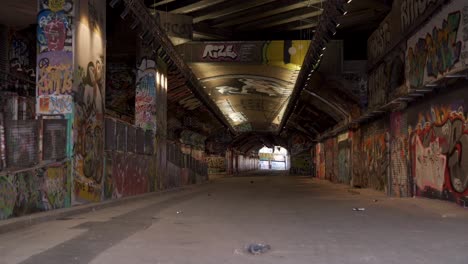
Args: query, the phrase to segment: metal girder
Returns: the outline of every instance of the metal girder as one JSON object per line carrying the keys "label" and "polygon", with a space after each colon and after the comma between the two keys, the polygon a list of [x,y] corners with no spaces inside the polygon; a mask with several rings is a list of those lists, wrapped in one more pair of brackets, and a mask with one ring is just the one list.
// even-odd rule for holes
{"label": "metal girder", "polygon": [[164,1],[160,1],[156,3],[150,4],[150,7],[154,8],[155,7],[167,4],[173,2],[177,1],[175,0],[162,0]]}
{"label": "metal girder", "polygon": [[321,0],[287,0],[285,1],[277,1],[270,4],[267,7],[263,6],[259,6],[248,10],[240,14],[236,13],[228,16],[224,16],[209,23],[216,27],[227,27],[241,24],[279,14],[306,7],[310,4],[316,4],[321,2]]}
{"label": "metal girder", "polygon": [[190,13],[190,15],[194,17],[194,23],[198,23],[209,19],[213,19],[218,18],[232,14],[241,12],[255,7],[273,2],[274,0],[257,0],[255,1],[241,1],[243,2],[232,1],[224,2],[196,12]]}
{"label": "metal girder", "polygon": [[245,24],[242,25],[237,28],[239,30],[245,30],[249,31],[272,27],[276,26],[306,19],[318,16],[322,14],[322,11],[314,8],[304,8],[302,9],[285,13],[278,15],[269,17]]}
{"label": "metal girder", "polygon": [[309,22],[298,21],[284,25],[278,26],[280,27],[275,27],[271,28],[271,31],[278,32],[288,31],[292,31],[308,29],[317,27],[318,23],[316,22]]}
{"label": "metal girder", "polygon": [[179,8],[172,10],[171,13],[180,14],[185,14],[206,8],[226,1],[227,0],[203,0],[187,5],[183,6]]}
{"label": "metal girder", "polygon": [[227,30],[223,29],[215,28],[210,27],[208,24],[204,23],[197,23],[193,25],[193,29],[194,33],[204,37],[207,37],[211,39],[224,39],[232,37],[232,31]]}

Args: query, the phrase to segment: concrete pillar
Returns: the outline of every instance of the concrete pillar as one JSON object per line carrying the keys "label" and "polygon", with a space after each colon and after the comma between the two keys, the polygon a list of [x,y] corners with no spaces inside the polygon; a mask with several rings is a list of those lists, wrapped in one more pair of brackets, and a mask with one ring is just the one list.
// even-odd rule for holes
{"label": "concrete pillar", "polygon": [[167,66],[165,62],[159,58],[152,46],[146,45],[143,40],[138,39],[136,90],[135,109],[135,125],[146,130],[152,130],[155,134],[156,178],[152,189],[164,189],[167,185],[167,146],[166,142],[167,132]]}
{"label": "concrete pillar", "polygon": [[106,1],[86,0],[74,1],[79,4],[76,11],[75,25],[74,79],[73,88],[75,101],[74,105],[75,109],[73,129],[74,147],[74,190],[76,201],[100,201],[103,188],[104,130],[105,92],[106,18]]}

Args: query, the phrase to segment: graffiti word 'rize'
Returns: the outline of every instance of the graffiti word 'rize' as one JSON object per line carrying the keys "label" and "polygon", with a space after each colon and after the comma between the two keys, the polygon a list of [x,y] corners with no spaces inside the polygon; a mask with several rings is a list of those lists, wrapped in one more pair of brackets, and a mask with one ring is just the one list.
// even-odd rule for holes
{"label": "graffiti word 'rize'", "polygon": [[237,53],[232,49],[234,49],[233,45],[215,45],[209,44],[205,46],[205,47],[203,55],[203,59],[208,57],[212,59],[225,58],[229,58],[233,59],[237,58]]}
{"label": "graffiti word 'rize'", "polygon": [[403,31],[413,24],[412,23],[416,21],[417,18],[424,14],[427,10],[429,6],[437,2],[437,0],[404,0],[401,5],[401,23]]}

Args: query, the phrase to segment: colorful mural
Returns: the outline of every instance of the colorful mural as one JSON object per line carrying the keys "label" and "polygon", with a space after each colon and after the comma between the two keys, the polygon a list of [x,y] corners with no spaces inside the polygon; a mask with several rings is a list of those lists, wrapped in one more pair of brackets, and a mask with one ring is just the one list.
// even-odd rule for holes
{"label": "colorful mural", "polygon": [[391,181],[391,185],[390,187],[392,196],[405,197],[409,195],[408,163],[409,159],[409,141],[407,127],[407,113],[396,112],[391,114],[390,119],[390,129],[391,137],[390,141],[391,163],[390,169]]}
{"label": "colorful mural", "polygon": [[388,141],[388,129],[384,119],[363,128],[362,148],[363,152],[362,160],[363,164],[365,185],[364,186],[376,189],[382,191],[386,189],[388,180],[387,172],[389,164]]}
{"label": "colorful mural", "polygon": [[217,156],[209,156],[205,158],[208,165],[208,172],[209,174],[224,173],[226,172],[226,161],[225,157]]}
{"label": "colorful mural", "polygon": [[286,106],[293,89],[294,84],[308,48],[310,41],[293,40],[288,41],[216,42],[193,42],[176,47],[184,54],[184,59],[188,62],[205,87],[205,91],[216,104],[234,129],[239,132],[254,131],[274,131],[278,130]]}
{"label": "colorful mural", "polygon": [[156,92],[157,86],[160,81],[160,76],[157,70],[157,66],[155,61],[147,58],[143,58],[139,64],[137,68],[136,87],[135,110],[135,123],[137,126],[147,130],[156,130]]}
{"label": "colorful mural", "polygon": [[38,23],[37,32],[38,53],[37,60],[37,72],[36,77],[37,89],[36,93],[37,99],[37,114],[70,114],[73,110],[72,88],[73,82],[73,49],[72,45],[73,13],[73,1],[69,0],[63,1],[40,1],[40,11],[37,18]]}
{"label": "colorful mural", "polygon": [[80,1],[80,16],[76,34],[77,42],[77,53],[75,57],[75,63],[79,66],[73,87],[73,91],[75,95],[75,108],[73,128],[74,146],[74,170],[73,174],[74,182],[74,197],[76,203],[95,201],[100,201],[102,192],[104,145],[104,108],[105,86],[105,67],[104,63],[105,41],[105,19],[105,2],[99,3],[99,6],[94,6],[90,1]]}
{"label": "colorful mural", "polygon": [[111,65],[107,65],[106,92],[106,112],[115,117],[123,119],[129,119],[130,123],[134,123],[135,107],[135,100],[136,78],[133,67],[123,63],[112,63]]}
{"label": "colorful mural", "polygon": [[338,148],[337,139],[335,138],[329,138],[331,139],[327,139],[324,143],[325,157],[325,179],[329,180],[333,182],[338,182]]}
{"label": "colorful mural", "polygon": [[312,157],[311,152],[307,151],[297,154],[293,155],[292,154],[290,159],[291,161],[290,173],[296,175],[305,175],[312,176],[313,172],[313,168]]}
{"label": "colorful mural", "polygon": [[7,175],[0,176],[0,219],[6,219],[10,217],[15,217],[38,212],[62,208],[70,206],[70,182],[67,176],[70,166],[67,164],[55,164],[48,167]]}
{"label": "colorful mural", "polygon": [[115,199],[134,195],[143,194],[154,190],[155,171],[156,171],[154,167],[153,156],[147,155],[140,155],[129,153],[107,153],[106,166],[106,178],[104,184],[104,199]]}
{"label": "colorful mural", "polygon": [[424,85],[438,80],[446,75],[455,73],[466,69],[468,64],[468,50],[466,38],[466,32],[468,29],[468,21],[464,17],[468,4],[463,0],[454,0],[444,7],[441,12],[436,15],[412,37],[407,42],[406,65],[406,78],[409,86],[413,88],[418,88]]}
{"label": "colorful mural", "polygon": [[345,133],[339,136],[338,137],[338,182],[348,184],[351,182],[351,175],[350,171],[351,167],[350,161],[351,157],[351,144],[349,140],[348,141],[349,133]]}
{"label": "colorful mural", "polygon": [[[228,75],[222,77],[206,78],[202,80],[203,84],[207,87],[208,94],[216,103],[225,116],[229,123],[239,132],[251,131],[254,127],[257,129],[262,125],[258,123],[263,123],[262,128],[268,131],[270,123],[276,123],[277,117],[280,112],[282,107],[288,99],[293,89],[293,83],[288,82],[278,79],[252,75]],[[248,122],[249,120],[256,121],[256,123]]]}
{"label": "colorful mural", "polygon": [[414,126],[409,126],[409,132],[411,136],[410,144],[411,150],[411,166],[415,191],[414,195],[450,200],[464,205],[468,200],[468,151],[468,122],[465,102],[456,100],[451,103],[446,104],[440,103],[431,105],[430,109],[423,111],[416,111],[411,114],[412,120],[417,116],[417,121]]}
{"label": "colorful mural", "polygon": [[322,143],[317,143],[316,146],[315,150],[316,152],[315,156],[316,160],[315,164],[316,168],[316,177],[320,179],[325,179],[325,155],[324,144]]}

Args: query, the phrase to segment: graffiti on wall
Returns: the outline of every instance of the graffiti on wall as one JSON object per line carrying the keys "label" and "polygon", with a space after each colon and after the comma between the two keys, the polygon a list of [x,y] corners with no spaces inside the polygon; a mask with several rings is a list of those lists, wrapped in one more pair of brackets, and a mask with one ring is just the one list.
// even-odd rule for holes
{"label": "graffiti on wall", "polygon": [[409,141],[407,131],[407,115],[399,112],[391,113],[390,120],[391,120],[390,127],[391,135],[390,144],[391,164],[390,168],[391,178],[391,195],[399,197],[403,197],[407,196],[409,192],[408,187],[409,180],[408,177],[408,165]]}
{"label": "graffiti on wall", "polygon": [[369,73],[368,83],[369,101],[368,103],[370,108],[382,105],[391,99],[399,95],[401,95],[407,92],[404,79],[405,72],[404,53],[402,47],[393,51],[385,57],[384,61],[377,66],[373,71]]}
{"label": "graffiti on wall", "polygon": [[39,96],[50,95],[70,95],[72,91],[73,68],[73,56],[71,52],[46,52],[38,55],[38,75],[37,80],[38,94]]}
{"label": "graffiti on wall", "polygon": [[391,27],[389,19],[386,19],[370,36],[368,42],[368,56],[370,60],[374,60],[378,58],[384,54],[388,49],[391,43]]}
{"label": "graffiti on wall", "polygon": [[37,29],[37,42],[38,48],[36,81],[37,111],[40,114],[67,114],[72,113],[72,105],[73,65],[72,40],[72,29],[73,1],[67,0],[60,0],[48,1],[42,0],[40,3],[40,11],[37,17],[38,26]]}
{"label": "graffiti on wall", "polygon": [[414,128],[410,127],[411,139],[411,162],[416,195],[451,200],[458,202],[468,196],[468,121],[463,102],[444,105],[433,105],[429,111],[425,112],[420,112],[417,124]]}
{"label": "graffiti on wall", "polygon": [[[80,23],[77,23],[76,36],[78,40],[73,62],[77,65],[73,86],[73,92],[75,103],[73,127],[73,146],[74,168],[73,172],[74,186],[74,203],[83,203],[101,200],[103,190],[104,166],[104,120],[105,86],[105,20],[89,19],[89,16],[95,16],[104,17],[105,7],[105,2],[94,2],[94,6],[89,4],[88,0],[81,0],[80,5]],[[98,21],[102,24],[97,27],[90,22]],[[94,15],[93,12],[100,12]]]}
{"label": "graffiti on wall", "polygon": [[317,178],[321,179],[325,179],[325,155],[324,144],[322,143],[318,143],[316,146],[316,156],[315,154],[316,162],[316,174]]}
{"label": "graffiti on wall", "polygon": [[324,142],[325,150],[325,179],[329,180],[333,182],[337,182],[338,180],[338,146],[336,138],[330,138]]}
{"label": "graffiti on wall", "polygon": [[183,130],[180,135],[180,142],[184,144],[190,145],[199,150],[204,150],[205,146],[206,136],[200,134],[192,131],[187,130]]}
{"label": "graffiti on wall", "polygon": [[40,0],[40,11],[37,18],[38,25],[37,32],[37,37],[39,52],[64,51],[72,52],[72,32],[73,0]]}
{"label": "graffiti on wall", "polygon": [[70,205],[70,185],[67,177],[69,165],[65,164],[63,165],[53,166],[19,173],[6,176],[0,176],[0,219],[5,219],[12,217],[20,216],[36,212],[51,210],[66,207]]}
{"label": "graffiti on wall", "polygon": [[313,145],[313,142],[305,136],[304,136],[300,134],[295,134],[290,137],[289,144],[291,156],[292,155],[298,154],[304,151],[309,151]]}
{"label": "graffiti on wall", "polygon": [[384,190],[387,185],[387,172],[389,164],[389,159],[387,151],[387,131],[378,130],[368,129],[365,133],[363,138],[362,147],[365,155],[363,161],[366,175],[365,177],[368,183],[368,187],[370,187],[379,190]]}
{"label": "graffiti on wall", "polygon": [[412,26],[417,19],[422,16],[428,11],[429,7],[437,2],[442,2],[438,0],[403,0],[400,7],[401,15],[401,23],[402,31],[404,31]]}
{"label": "graffiti on wall", "polygon": [[107,65],[106,92],[106,113],[110,110],[119,114],[120,115],[126,115],[130,117],[130,118],[134,118],[135,110],[135,90],[136,78],[134,73],[132,67],[125,64],[118,63],[114,63],[110,65]]}
{"label": "graffiti on wall", "polygon": [[102,159],[104,150],[103,129],[104,124],[102,91],[104,91],[104,84],[103,57],[101,57],[94,62],[89,62],[86,70],[79,67],[80,81],[78,88],[76,100],[76,112],[74,124],[75,134],[75,177],[75,195],[78,197],[85,197],[86,200],[97,201],[100,199],[101,185],[103,164]]}
{"label": "graffiti on wall", "polygon": [[226,161],[225,157],[215,156],[210,156],[205,158],[208,166],[208,173],[222,173],[226,172]]}
{"label": "graffiti on wall", "polygon": [[467,67],[468,58],[461,57],[467,48],[463,45],[464,39],[464,33],[468,27],[468,25],[462,23],[462,11],[466,6],[466,1],[458,0],[453,2],[446,7],[416,34],[408,40],[408,47],[406,55],[407,61],[407,80],[409,87],[418,88],[426,84],[437,80],[450,73],[459,71]]}
{"label": "graffiti on wall", "polygon": [[11,37],[9,51],[10,73],[14,73],[16,76],[20,76],[24,78],[29,80],[34,79],[36,70],[34,69],[35,65],[35,46],[36,42],[31,40],[35,37],[29,27],[27,29],[19,31],[14,32]]}
{"label": "graffiti on wall", "polygon": [[338,182],[342,183],[349,184],[351,180],[350,165],[351,167],[350,160],[351,156],[350,155],[350,143],[347,138],[343,140],[339,140],[338,145],[338,162],[337,160],[338,166]]}
{"label": "graffiti on wall", "polygon": [[300,154],[291,155],[291,166],[290,171],[292,174],[303,175],[311,175],[313,172],[312,156],[310,152],[308,151],[304,151],[306,152],[298,153]]}
{"label": "graffiti on wall", "polygon": [[152,186],[155,186],[151,182],[154,177],[153,172],[155,171],[151,156],[141,155],[126,153],[113,153],[111,156],[111,163],[106,163],[108,167],[110,179],[106,179],[106,184],[112,183],[110,185],[105,187],[106,192],[108,197],[119,198],[146,193],[152,190]]}
{"label": "graffiti on wall", "polygon": [[135,121],[136,125],[142,128],[149,130],[155,130],[156,128],[155,111],[156,113],[156,93],[157,87],[159,80],[159,75],[156,69],[157,68],[156,63],[154,60],[143,58],[140,63],[138,67],[138,71],[136,79],[137,80],[136,87],[135,110]]}
{"label": "graffiti on wall", "polygon": [[72,53],[70,52],[56,51],[58,52],[47,52],[39,54],[38,59],[37,89],[38,103],[38,113],[45,114],[66,114],[72,112],[72,86],[73,82],[72,57]]}

